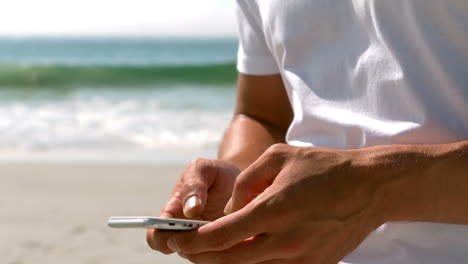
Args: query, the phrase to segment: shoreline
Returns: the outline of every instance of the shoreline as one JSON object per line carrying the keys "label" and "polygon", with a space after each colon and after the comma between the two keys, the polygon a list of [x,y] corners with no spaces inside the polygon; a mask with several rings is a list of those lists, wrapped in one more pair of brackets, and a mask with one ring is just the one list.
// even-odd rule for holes
{"label": "shoreline", "polygon": [[216,158],[218,145],[207,147],[195,150],[188,148],[183,148],[160,151],[152,150],[118,149],[113,150],[99,149],[81,149],[59,150],[22,151],[14,150],[6,151],[4,150],[0,151],[0,165],[17,164],[30,164],[34,165],[43,164],[81,165],[126,165],[130,166],[135,165],[142,166],[148,165],[168,167],[169,166],[177,166],[182,167],[186,166],[189,162],[195,158],[200,157],[211,159]]}

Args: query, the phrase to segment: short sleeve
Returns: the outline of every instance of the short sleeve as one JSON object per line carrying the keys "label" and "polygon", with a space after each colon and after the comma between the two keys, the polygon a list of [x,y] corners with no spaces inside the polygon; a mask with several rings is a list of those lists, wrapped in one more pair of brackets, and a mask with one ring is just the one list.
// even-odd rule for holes
{"label": "short sleeve", "polygon": [[246,2],[250,2],[251,0],[244,1],[238,0],[237,3],[237,15],[239,31],[239,46],[237,60],[237,70],[241,73],[252,75],[267,75],[279,73],[279,68],[267,45],[261,23],[260,14],[249,7]]}

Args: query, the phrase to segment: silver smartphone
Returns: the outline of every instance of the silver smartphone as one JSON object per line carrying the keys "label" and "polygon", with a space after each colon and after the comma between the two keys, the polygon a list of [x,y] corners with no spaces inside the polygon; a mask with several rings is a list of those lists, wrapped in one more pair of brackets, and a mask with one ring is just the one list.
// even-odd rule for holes
{"label": "silver smartphone", "polygon": [[152,228],[164,230],[192,230],[196,229],[205,224],[210,223],[209,221],[194,220],[186,219],[164,218],[159,217],[141,216],[132,217],[126,216],[120,216],[118,217],[110,217],[108,221],[108,226],[114,228],[144,228],[148,229]]}

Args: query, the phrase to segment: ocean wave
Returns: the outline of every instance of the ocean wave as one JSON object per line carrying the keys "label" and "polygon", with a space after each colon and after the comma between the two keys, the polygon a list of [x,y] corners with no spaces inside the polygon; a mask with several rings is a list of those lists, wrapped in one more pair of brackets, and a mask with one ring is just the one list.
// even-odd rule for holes
{"label": "ocean wave", "polygon": [[77,100],[66,102],[51,102],[42,104],[28,105],[19,103],[0,106],[0,114],[5,117],[0,120],[0,130],[2,134],[0,141],[0,149],[21,149],[42,150],[76,148],[83,149],[93,148],[112,149],[146,149],[159,150],[179,148],[203,148],[212,146],[218,143],[225,127],[229,121],[231,114],[229,109],[220,109],[213,111],[206,109],[178,109],[162,108],[156,100],[136,100],[132,99],[114,102],[100,98],[92,100]]}
{"label": "ocean wave", "polygon": [[235,89],[215,89],[204,87],[176,87],[172,89],[83,89],[77,89],[69,93],[62,93],[56,96],[39,96],[28,100],[11,98],[6,100],[0,93],[0,134],[0,161],[7,156],[33,153],[39,158],[57,153],[54,157],[65,155],[80,159],[84,157],[91,159],[115,158],[113,154],[118,154],[116,158],[131,159],[139,159],[140,155],[161,161],[172,155],[171,160],[184,161],[200,153],[215,153],[224,130],[231,118],[235,95]]}
{"label": "ocean wave", "polygon": [[235,83],[237,74],[236,70],[235,63],[225,63],[225,64],[191,65],[151,66],[80,66],[48,65],[4,65],[0,66],[0,88],[43,87],[68,87],[72,86],[115,87],[128,87],[134,85],[142,86],[160,84],[168,85],[173,84],[195,84],[232,85]]}

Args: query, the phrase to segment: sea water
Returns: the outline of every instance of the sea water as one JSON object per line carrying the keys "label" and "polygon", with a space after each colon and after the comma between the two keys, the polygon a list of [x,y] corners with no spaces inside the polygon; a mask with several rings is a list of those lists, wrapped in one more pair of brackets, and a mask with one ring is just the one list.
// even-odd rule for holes
{"label": "sea water", "polygon": [[211,158],[216,156],[216,150],[225,129],[231,118],[235,97],[235,61],[238,42],[234,39],[169,39],[147,38],[99,38],[0,38],[0,160],[45,160],[131,162],[169,162],[182,163],[199,156]]}

